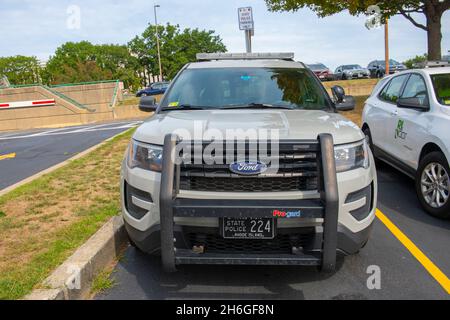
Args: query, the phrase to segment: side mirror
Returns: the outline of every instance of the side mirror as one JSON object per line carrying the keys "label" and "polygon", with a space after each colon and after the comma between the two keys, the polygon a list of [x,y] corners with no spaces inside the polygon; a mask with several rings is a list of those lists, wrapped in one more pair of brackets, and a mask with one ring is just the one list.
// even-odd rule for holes
{"label": "side mirror", "polygon": [[139,110],[140,110],[144,112],[155,112],[158,106],[156,102],[156,98],[152,96],[144,96],[140,99],[139,106]]}
{"label": "side mirror", "polygon": [[345,90],[340,86],[333,86],[331,89],[335,100],[336,102],[336,109],[339,111],[350,111],[355,109],[356,103],[356,102],[353,96],[349,96],[345,95]]}
{"label": "side mirror", "polygon": [[430,108],[428,98],[422,97],[415,97],[411,98],[399,98],[397,101],[397,107],[400,108],[405,108],[414,109],[418,111],[428,111]]}

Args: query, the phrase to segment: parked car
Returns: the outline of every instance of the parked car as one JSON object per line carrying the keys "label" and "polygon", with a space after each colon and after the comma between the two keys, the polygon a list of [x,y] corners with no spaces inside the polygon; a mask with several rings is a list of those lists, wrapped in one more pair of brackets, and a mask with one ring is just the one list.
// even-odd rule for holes
{"label": "parked car", "polygon": [[152,84],[148,87],[144,89],[139,91],[136,95],[137,97],[148,96],[164,94],[168,87],[170,83],[168,82],[158,82]]}
{"label": "parked car", "polygon": [[338,67],[335,72],[335,78],[337,79],[344,80],[359,79],[370,78],[370,73],[368,69],[364,68],[357,64],[353,64],[351,65],[343,65]]}
{"label": "parked car", "polygon": [[[385,76],[386,72],[386,64],[385,60],[376,60],[371,62],[370,62],[367,69],[370,71],[370,74],[372,78],[381,78]],[[390,68],[390,74],[394,74],[405,70],[408,68],[405,65],[398,62],[392,59],[390,60],[389,61],[390,65],[389,70]]]}
{"label": "parked car", "polygon": [[323,64],[321,63],[317,63],[315,64],[308,64],[307,67],[311,69],[321,81],[332,81],[335,79],[333,74],[331,70]]}
{"label": "parked car", "polygon": [[389,76],[380,81],[367,101],[363,113],[363,131],[367,136],[375,157],[389,164],[403,172],[415,180],[416,192],[422,206],[429,214],[441,218],[450,218],[450,201],[449,197],[450,181],[450,171],[449,167],[450,149],[449,129],[450,125],[450,67],[434,67],[428,66],[428,68],[404,71],[397,75]]}
{"label": "parked car", "polygon": [[[333,86],[333,100],[314,74],[302,63],[293,61],[294,55],[289,53],[247,54],[218,53],[196,55],[199,61],[184,66],[158,106],[153,97],[142,97],[139,109],[155,113],[134,134],[122,165],[121,184],[122,211],[130,243],[143,252],[160,255],[164,271],[175,271],[178,264],[306,265],[319,267],[324,271],[334,271],[337,257],[356,253],[367,243],[374,219],[377,199],[377,178],[373,158],[364,135],[360,128],[338,113],[337,110],[351,110],[356,106],[353,97],[346,96],[343,87]],[[263,133],[250,139],[247,129]],[[266,130],[279,132],[269,139]]]}

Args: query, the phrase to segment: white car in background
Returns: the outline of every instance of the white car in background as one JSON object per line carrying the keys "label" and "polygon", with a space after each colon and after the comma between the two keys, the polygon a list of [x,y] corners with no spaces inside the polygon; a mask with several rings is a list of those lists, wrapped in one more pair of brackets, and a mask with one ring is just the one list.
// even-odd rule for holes
{"label": "white car in background", "polygon": [[450,202],[449,198],[450,176],[449,162],[450,156],[450,68],[447,63],[434,63],[434,68],[430,62],[426,68],[406,71],[385,78],[380,81],[367,101],[363,113],[363,130],[368,138],[375,157],[393,166],[415,179],[416,189],[419,200],[426,211],[433,216],[441,218],[450,218]]}

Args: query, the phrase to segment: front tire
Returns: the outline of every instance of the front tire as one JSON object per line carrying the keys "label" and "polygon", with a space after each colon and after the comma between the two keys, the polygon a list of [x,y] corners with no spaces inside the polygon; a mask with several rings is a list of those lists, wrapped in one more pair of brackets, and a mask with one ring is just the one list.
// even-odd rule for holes
{"label": "front tire", "polygon": [[435,217],[442,219],[450,219],[450,199],[449,195],[450,183],[450,168],[447,160],[442,152],[431,152],[422,159],[419,165],[416,178],[416,190],[420,203],[427,213]]}
{"label": "front tire", "polygon": [[369,147],[372,152],[375,158],[373,143],[373,142],[370,130],[368,127],[365,127],[363,130],[364,135],[366,136]]}

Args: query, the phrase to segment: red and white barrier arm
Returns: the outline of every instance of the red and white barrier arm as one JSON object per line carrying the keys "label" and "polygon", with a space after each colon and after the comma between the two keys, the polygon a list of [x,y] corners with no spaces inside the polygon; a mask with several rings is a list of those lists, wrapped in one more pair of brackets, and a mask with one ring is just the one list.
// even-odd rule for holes
{"label": "red and white barrier arm", "polygon": [[46,100],[42,100],[26,101],[14,102],[4,103],[0,102],[0,108],[26,108],[30,107],[47,106],[54,106],[57,102],[53,99],[48,99]]}

